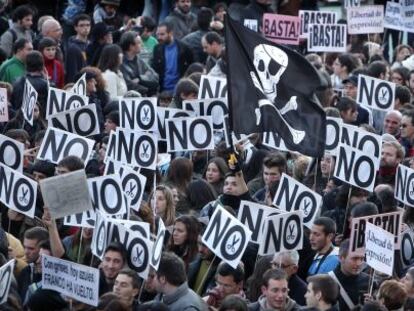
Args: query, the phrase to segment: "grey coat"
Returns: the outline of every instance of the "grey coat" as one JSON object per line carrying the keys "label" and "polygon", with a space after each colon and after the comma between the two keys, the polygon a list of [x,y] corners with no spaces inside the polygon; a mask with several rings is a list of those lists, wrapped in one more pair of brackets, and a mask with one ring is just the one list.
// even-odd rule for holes
{"label": "grey coat", "polygon": [[9,30],[4,32],[0,38],[0,48],[2,49],[6,52],[8,57],[12,56],[13,45],[16,40],[21,38],[25,38],[29,40],[30,41],[32,41],[32,33],[30,30],[26,30],[17,24],[15,23],[11,28],[15,33],[16,36],[15,39],[13,33]]}
{"label": "grey coat", "polygon": [[207,306],[196,293],[192,290],[188,288],[187,281],[177,288],[174,293],[165,295],[159,294],[155,297],[155,301],[161,301],[168,306],[171,311],[184,311],[182,310],[191,311],[208,311]]}

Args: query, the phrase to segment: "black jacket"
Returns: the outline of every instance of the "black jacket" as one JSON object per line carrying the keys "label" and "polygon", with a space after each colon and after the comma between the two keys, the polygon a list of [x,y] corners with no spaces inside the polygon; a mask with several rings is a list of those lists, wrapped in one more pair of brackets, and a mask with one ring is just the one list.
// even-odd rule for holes
{"label": "black jacket", "polygon": [[[369,282],[369,276],[365,273],[361,272],[361,273],[355,276],[346,276],[341,270],[341,266],[339,265],[334,271],[335,275],[350,298],[355,306],[356,306],[360,303],[364,293],[368,292]],[[339,309],[344,311],[349,309],[343,298],[339,294]]]}
{"label": "black jacket", "polygon": [[16,111],[21,108],[24,90],[25,82],[26,77],[38,93],[38,97],[37,101],[38,101],[44,114],[45,110],[46,112],[46,107],[48,95],[48,84],[46,79],[41,75],[37,74],[27,73],[26,76],[20,78],[16,80],[13,84],[13,92],[11,98],[11,102],[12,108]]}
{"label": "black jacket", "polygon": [[[158,73],[159,77],[159,84],[162,90],[165,74],[165,44],[159,44],[155,46],[153,53],[152,68]],[[179,76],[182,77],[190,64],[193,62],[193,54],[187,45],[176,39],[175,41],[178,47],[178,68]]]}
{"label": "black jacket", "polygon": [[65,60],[65,66],[66,82],[75,82],[75,77],[79,72],[82,68],[86,66],[86,50],[88,43],[83,41],[77,40],[75,36],[69,37],[67,48],[67,56]]}

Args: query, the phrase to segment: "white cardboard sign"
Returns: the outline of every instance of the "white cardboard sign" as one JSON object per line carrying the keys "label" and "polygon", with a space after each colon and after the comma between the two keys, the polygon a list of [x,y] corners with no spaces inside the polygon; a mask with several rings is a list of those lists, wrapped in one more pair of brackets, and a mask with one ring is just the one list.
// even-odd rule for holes
{"label": "white cardboard sign", "polygon": [[309,52],[346,52],[347,44],[347,26],[344,24],[309,24],[309,31],[307,43],[307,48]]}
{"label": "white cardboard sign", "polygon": [[250,240],[252,233],[246,226],[219,205],[217,205],[215,210],[203,235],[202,242],[219,257],[235,269],[239,263]]}
{"label": "white cardboard sign", "polygon": [[317,193],[283,172],[279,186],[274,198],[273,204],[283,211],[289,212],[294,211],[302,211],[303,215],[303,222],[306,227],[311,228],[315,219],[318,215],[320,206],[323,198]]}
{"label": "white cardboard sign", "polygon": [[50,256],[46,255],[42,255],[42,288],[54,290],[64,295],[93,306],[97,306],[99,298],[99,291],[100,273],[98,269]]}
{"label": "white cardboard sign", "polygon": [[366,230],[366,244],[365,248],[366,260],[367,264],[377,271],[392,276],[393,272],[394,262],[394,235],[381,228],[374,225],[370,223],[367,223]]}
{"label": "white cardboard sign", "polygon": [[264,231],[262,239],[259,245],[259,255],[264,256],[286,251],[298,250],[302,249],[303,243],[303,216],[302,211],[294,211],[292,212],[284,213],[277,215],[269,216],[264,223]]}
{"label": "white cardboard sign", "polygon": [[92,153],[95,141],[78,135],[61,130],[49,126],[43,139],[37,155],[37,159],[49,161],[56,164],[64,158],[70,155],[76,156],[83,160],[85,164],[89,161],[90,156]]}
{"label": "white cardboard sign", "polygon": [[368,5],[370,6],[351,7],[347,9],[347,13],[348,31],[349,34],[361,34],[380,33],[384,33],[384,9],[383,5]]}
{"label": "white cardboard sign", "polygon": [[157,98],[153,97],[151,98],[123,98],[119,100],[119,107],[120,127],[130,130],[139,131],[146,131],[157,132]]}

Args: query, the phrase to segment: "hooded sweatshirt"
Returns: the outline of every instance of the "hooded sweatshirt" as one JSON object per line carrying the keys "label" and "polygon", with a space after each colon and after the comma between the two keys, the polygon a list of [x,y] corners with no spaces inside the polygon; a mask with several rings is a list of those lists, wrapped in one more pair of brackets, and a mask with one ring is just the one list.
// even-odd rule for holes
{"label": "hooded sweatshirt", "polygon": [[283,309],[279,309],[269,308],[267,305],[267,301],[266,297],[264,295],[260,296],[257,302],[250,305],[249,306],[249,310],[252,311],[252,310],[257,311],[295,311],[300,309],[299,305],[293,300],[289,297],[287,297],[285,306]]}

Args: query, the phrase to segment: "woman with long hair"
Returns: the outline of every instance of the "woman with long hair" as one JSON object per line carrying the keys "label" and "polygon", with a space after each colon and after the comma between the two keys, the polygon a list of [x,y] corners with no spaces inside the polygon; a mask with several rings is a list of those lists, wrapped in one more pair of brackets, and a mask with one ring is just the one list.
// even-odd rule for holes
{"label": "woman with long hair", "polygon": [[120,97],[124,96],[127,91],[127,86],[123,76],[120,70],[120,66],[122,62],[122,50],[117,44],[111,44],[104,47],[101,54],[98,65],[99,69],[103,72],[103,76],[106,82],[106,90],[109,92],[111,99],[116,99]]}
{"label": "woman with long hair", "polygon": [[164,185],[158,185],[155,190],[150,196],[151,200],[151,206],[153,209],[155,214],[160,217],[163,221],[166,227],[174,225],[175,219],[176,219],[174,202],[172,190],[168,187]]}
{"label": "woman with long hair", "polygon": [[207,168],[204,174],[203,175],[204,179],[213,187],[217,194],[218,195],[223,193],[224,178],[229,169],[224,159],[219,157],[213,157],[208,163]]}
{"label": "woman with long hair", "polygon": [[193,261],[198,253],[198,236],[200,232],[200,225],[195,217],[191,216],[183,215],[176,219],[174,224],[173,231],[168,244],[168,250],[173,252],[184,260],[186,267]]}
{"label": "woman with long hair", "polygon": [[170,188],[174,188],[177,190],[179,199],[176,205],[176,212],[186,214],[189,212],[188,205],[186,201],[186,196],[187,188],[191,181],[193,176],[193,163],[189,159],[182,157],[173,159],[171,163],[167,174],[166,183]]}

